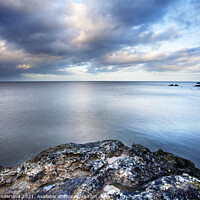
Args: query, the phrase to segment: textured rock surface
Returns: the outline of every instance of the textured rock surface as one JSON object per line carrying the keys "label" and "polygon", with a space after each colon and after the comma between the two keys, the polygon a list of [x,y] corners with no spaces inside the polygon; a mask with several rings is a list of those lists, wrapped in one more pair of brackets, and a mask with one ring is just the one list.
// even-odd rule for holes
{"label": "textured rock surface", "polygon": [[42,152],[37,156],[26,162],[12,168],[0,168],[0,197],[17,198],[28,197],[26,198],[73,199],[200,199],[200,171],[189,161],[162,151],[152,152],[141,145],[132,144],[132,148],[125,147],[120,141],[112,140],[83,144],[66,144],[51,148]]}

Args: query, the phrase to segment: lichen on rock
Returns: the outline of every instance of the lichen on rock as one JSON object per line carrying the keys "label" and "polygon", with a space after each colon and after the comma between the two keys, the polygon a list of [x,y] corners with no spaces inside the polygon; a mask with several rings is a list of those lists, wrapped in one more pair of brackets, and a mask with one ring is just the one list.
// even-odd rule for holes
{"label": "lichen on rock", "polygon": [[17,195],[21,197],[27,196],[38,199],[46,198],[65,199],[175,199],[200,199],[200,170],[195,168],[194,164],[187,160],[162,151],[152,152],[141,145],[133,144],[131,149],[119,141],[115,140],[105,140],[105,141],[83,144],[77,144],[71,143],[57,146],[44,151],[37,156],[13,168],[1,168],[0,173],[0,193],[1,197],[12,197]]}

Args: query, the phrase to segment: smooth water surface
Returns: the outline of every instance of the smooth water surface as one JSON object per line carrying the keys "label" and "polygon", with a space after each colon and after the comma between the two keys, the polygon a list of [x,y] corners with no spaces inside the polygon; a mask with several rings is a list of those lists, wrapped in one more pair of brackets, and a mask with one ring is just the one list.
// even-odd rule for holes
{"label": "smooth water surface", "polygon": [[160,148],[193,161],[200,168],[200,144],[200,88],[193,87],[195,83],[187,82],[179,82],[180,87],[169,87],[167,82],[20,82],[16,83],[12,83],[0,83],[0,165],[5,166],[12,166],[24,161],[37,154],[43,150],[53,146],[69,142],[82,143],[107,139],[117,139],[130,146],[134,143],[139,143],[149,148],[154,151]]}

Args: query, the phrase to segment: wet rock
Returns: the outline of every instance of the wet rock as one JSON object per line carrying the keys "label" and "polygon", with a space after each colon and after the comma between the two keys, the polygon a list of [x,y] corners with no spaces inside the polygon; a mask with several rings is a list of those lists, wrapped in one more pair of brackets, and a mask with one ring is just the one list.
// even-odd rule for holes
{"label": "wet rock", "polygon": [[2,168],[0,171],[0,195],[7,195],[11,198],[14,195],[21,195],[20,197],[28,196],[32,198],[40,199],[44,198],[75,199],[172,199],[176,198],[183,199],[195,199],[199,198],[200,190],[200,180],[199,182],[200,173],[199,169],[195,168],[194,164],[187,160],[161,150],[153,152],[139,144],[133,144],[131,149],[125,146],[119,141],[115,140],[108,140],[98,142],[83,144],[76,144],[72,143],[57,146],[42,152],[37,156],[13,168]]}

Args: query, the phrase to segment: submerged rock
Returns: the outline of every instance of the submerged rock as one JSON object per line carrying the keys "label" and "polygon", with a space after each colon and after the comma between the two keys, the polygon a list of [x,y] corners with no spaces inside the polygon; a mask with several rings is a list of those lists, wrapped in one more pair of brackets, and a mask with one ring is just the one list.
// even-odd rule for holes
{"label": "submerged rock", "polygon": [[195,168],[194,164],[187,160],[162,151],[152,152],[141,145],[133,144],[131,148],[127,147],[119,141],[115,140],[108,140],[98,142],[83,144],[77,144],[71,143],[54,147],[42,152],[37,156],[13,168],[1,168],[0,173],[0,198],[30,198],[41,199],[45,198],[62,199],[200,199],[200,170]]}

